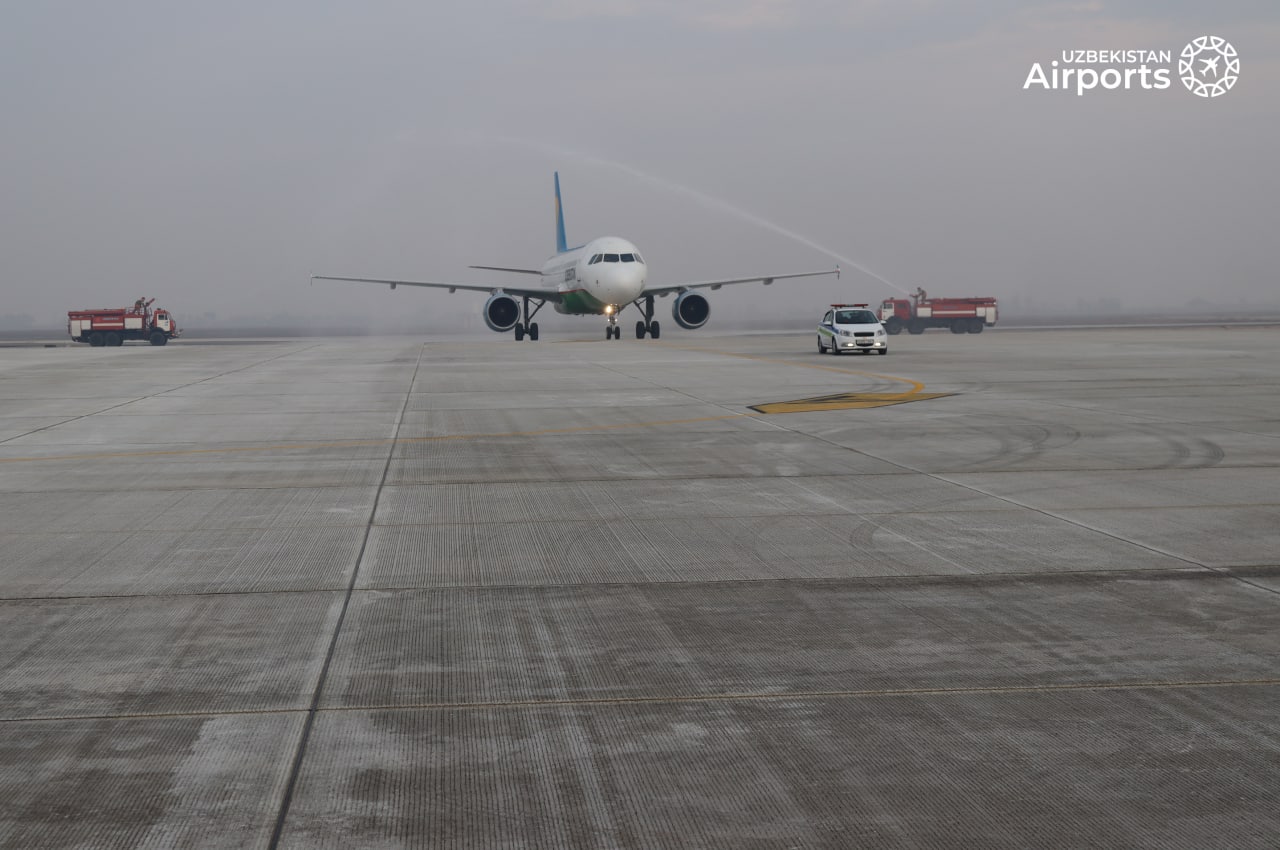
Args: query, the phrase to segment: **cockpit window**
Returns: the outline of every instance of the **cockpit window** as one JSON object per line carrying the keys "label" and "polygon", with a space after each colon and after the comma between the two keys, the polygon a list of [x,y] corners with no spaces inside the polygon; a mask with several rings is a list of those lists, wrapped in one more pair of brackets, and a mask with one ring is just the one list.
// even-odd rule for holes
{"label": "cockpit window", "polygon": [[878,320],[872,312],[867,310],[839,310],[836,314],[836,324],[872,324],[877,322]]}
{"label": "cockpit window", "polygon": [[634,256],[636,262],[639,263],[643,264],[644,262],[639,253],[636,253],[632,256]]}
{"label": "cockpit window", "polygon": [[600,262],[602,258],[602,254],[593,255],[589,261],[589,264],[595,264]]}
{"label": "cockpit window", "polygon": [[621,257],[621,262],[628,263],[635,261],[635,257],[633,253],[624,253],[620,255]]}
{"label": "cockpit window", "polygon": [[604,262],[616,263],[619,262],[619,255],[614,253],[607,253],[603,255],[604,259]]}

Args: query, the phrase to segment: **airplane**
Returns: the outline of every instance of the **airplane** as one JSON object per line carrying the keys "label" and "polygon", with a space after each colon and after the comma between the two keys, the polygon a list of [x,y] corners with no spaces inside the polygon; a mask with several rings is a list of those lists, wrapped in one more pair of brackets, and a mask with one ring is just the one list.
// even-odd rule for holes
{"label": "airplane", "polygon": [[539,325],[531,319],[549,302],[559,314],[606,316],[606,340],[620,338],[619,312],[633,304],[644,316],[635,325],[636,338],[660,338],[660,323],[654,319],[654,298],[675,295],[672,312],[675,323],[689,331],[704,326],[709,319],[710,307],[706,298],[694,290],[703,289],[717,290],[726,285],[759,281],[768,286],[776,280],[834,274],[839,277],[840,269],[795,273],[760,275],[657,286],[647,286],[649,267],[634,244],[617,236],[602,236],[571,250],[567,245],[558,172],[554,175],[556,227],[556,253],[538,269],[471,265],[472,269],[540,276],[539,287],[525,287],[313,275],[311,281],[320,280],[384,284],[394,291],[399,285],[485,292],[491,294],[483,308],[483,318],[488,328],[501,334],[514,330],[515,340],[538,340]]}

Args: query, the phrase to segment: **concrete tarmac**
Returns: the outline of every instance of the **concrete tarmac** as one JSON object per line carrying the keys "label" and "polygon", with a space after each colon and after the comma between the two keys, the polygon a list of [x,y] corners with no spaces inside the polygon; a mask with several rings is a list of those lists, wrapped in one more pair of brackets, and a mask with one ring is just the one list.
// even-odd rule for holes
{"label": "concrete tarmac", "polygon": [[[603,341],[591,330],[518,343],[509,337],[243,341],[239,344],[8,349],[0,359],[0,847],[725,847],[979,846],[1276,847],[1280,828],[1280,344],[1275,328],[1204,327],[899,335],[887,357],[817,355],[811,334],[668,333],[661,341]],[[816,409],[763,415],[751,407],[802,400]]]}

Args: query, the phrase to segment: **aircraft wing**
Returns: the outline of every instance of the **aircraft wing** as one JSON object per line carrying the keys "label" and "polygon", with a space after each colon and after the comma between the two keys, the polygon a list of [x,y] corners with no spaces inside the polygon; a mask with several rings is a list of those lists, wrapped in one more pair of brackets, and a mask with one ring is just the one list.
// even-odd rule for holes
{"label": "aircraft wing", "polygon": [[398,286],[409,286],[448,289],[451,293],[458,290],[484,292],[492,294],[499,292],[518,297],[528,297],[556,303],[562,299],[558,290],[539,287],[535,288],[517,287],[502,285],[484,285],[442,282],[417,281],[325,276],[313,275],[310,280],[326,280],[348,282],[357,282],[387,285],[393,290]]}
{"label": "aircraft wing", "polygon": [[755,282],[760,282],[765,285],[769,285],[777,280],[835,274],[839,278],[840,270],[838,266],[831,270],[796,273],[774,274],[729,279],[702,281],[645,288],[644,295],[653,295],[664,296],[672,293],[701,288],[708,288],[716,290],[725,285]]}
{"label": "aircraft wing", "polygon": [[505,267],[499,267],[483,265],[472,265],[468,267],[474,269],[500,271],[514,273],[536,275],[542,275],[541,269],[532,269]]}

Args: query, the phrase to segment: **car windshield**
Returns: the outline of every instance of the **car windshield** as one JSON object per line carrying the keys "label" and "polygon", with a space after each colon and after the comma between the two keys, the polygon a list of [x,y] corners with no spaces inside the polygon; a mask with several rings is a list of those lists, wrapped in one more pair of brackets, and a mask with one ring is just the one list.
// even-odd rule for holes
{"label": "car windshield", "polygon": [[868,310],[839,310],[836,315],[836,324],[871,324],[879,321],[872,312]]}

